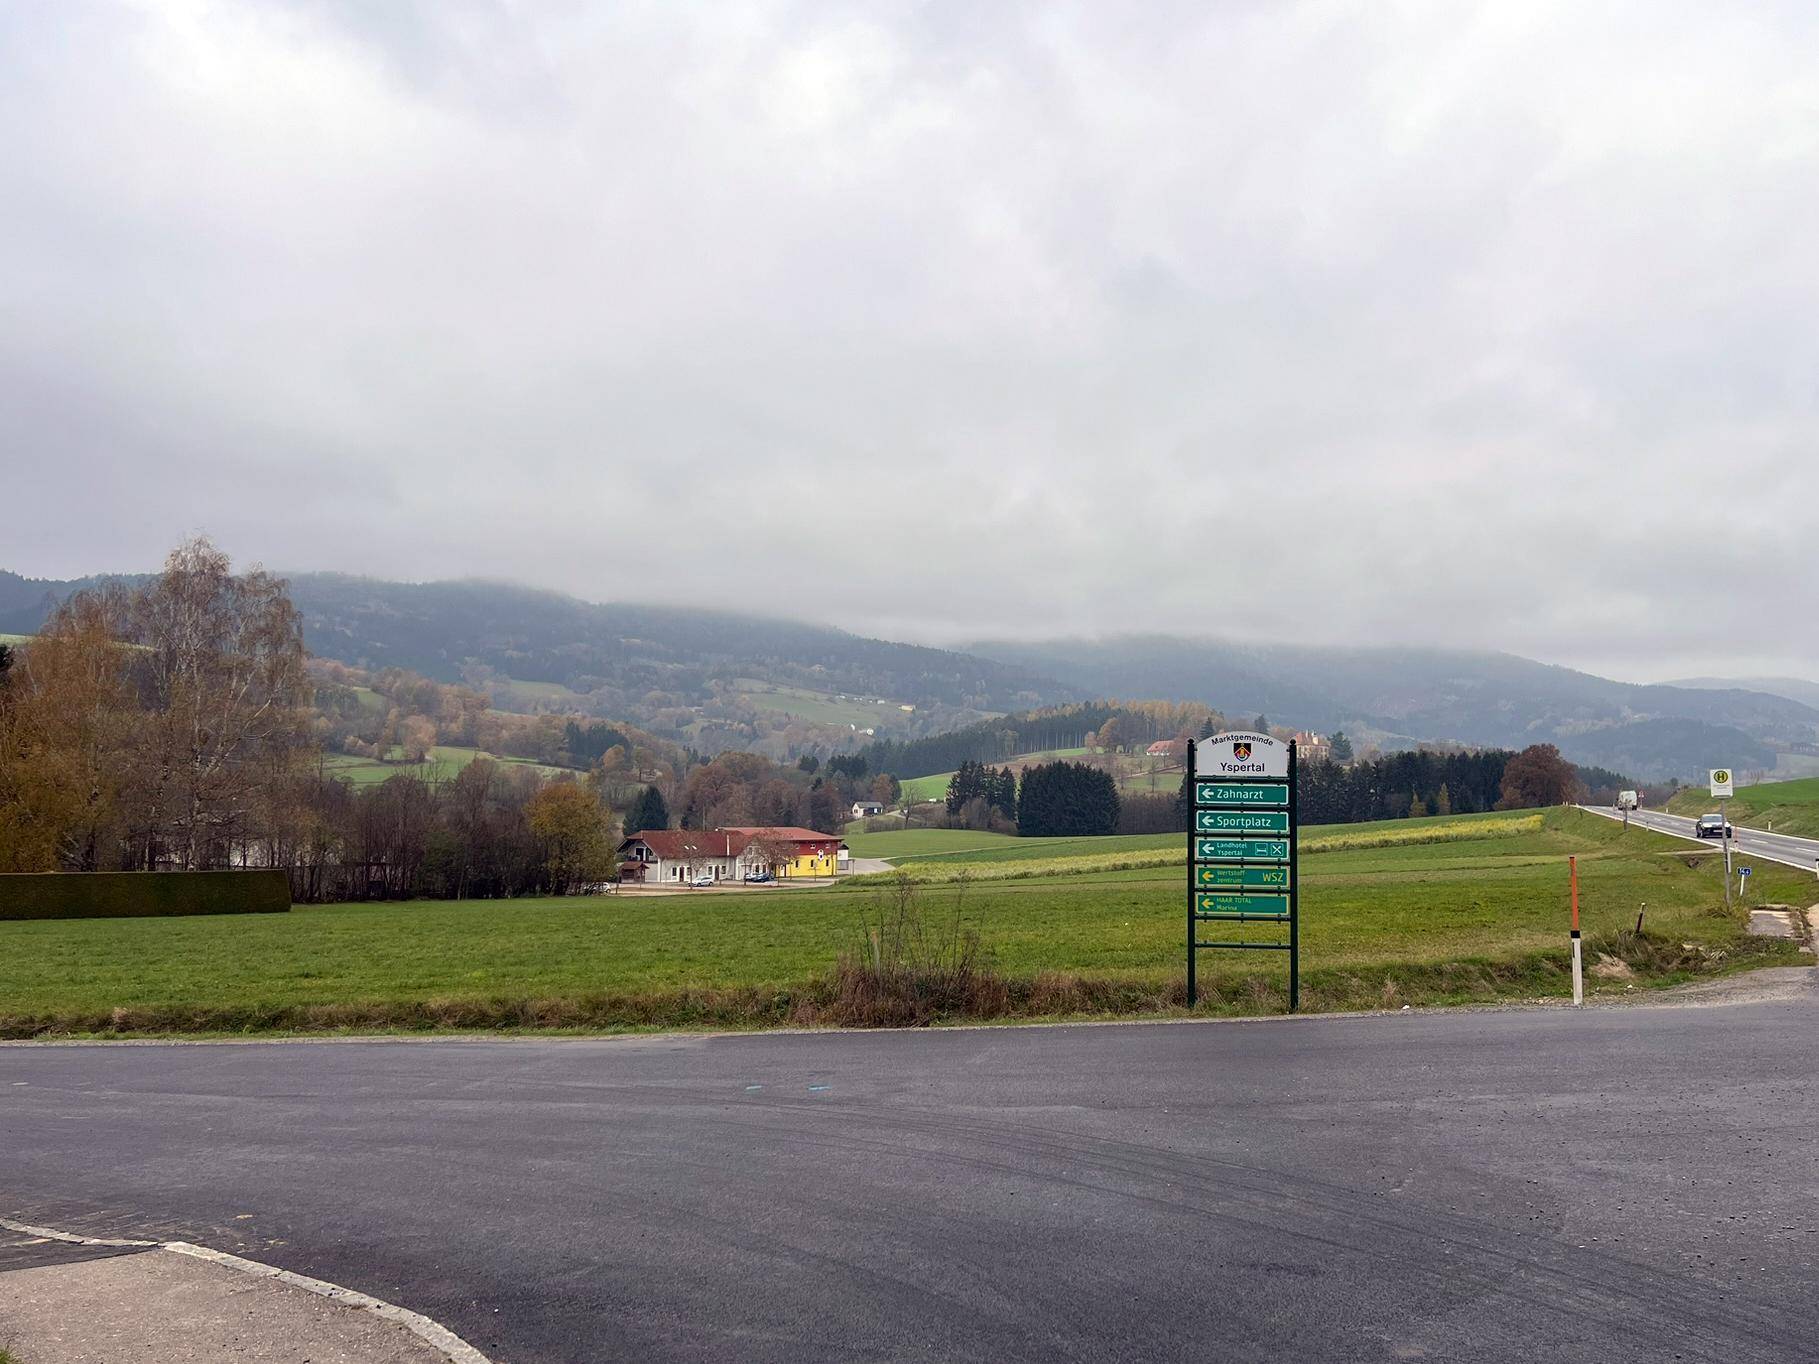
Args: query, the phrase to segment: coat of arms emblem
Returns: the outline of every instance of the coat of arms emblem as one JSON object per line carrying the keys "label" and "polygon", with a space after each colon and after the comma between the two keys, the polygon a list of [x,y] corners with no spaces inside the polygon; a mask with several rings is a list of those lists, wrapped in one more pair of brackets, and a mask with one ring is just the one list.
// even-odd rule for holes
{"label": "coat of arms emblem", "polygon": [[1234,759],[1238,761],[1246,761],[1251,757],[1252,745],[1247,741],[1234,741],[1233,750]]}

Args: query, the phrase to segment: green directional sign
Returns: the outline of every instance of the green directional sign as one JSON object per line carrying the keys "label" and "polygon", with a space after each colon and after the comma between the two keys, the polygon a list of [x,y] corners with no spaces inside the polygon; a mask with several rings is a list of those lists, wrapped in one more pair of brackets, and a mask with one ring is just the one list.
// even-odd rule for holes
{"label": "green directional sign", "polygon": [[1286,889],[1290,883],[1289,869],[1285,866],[1250,865],[1242,866],[1218,865],[1199,865],[1195,867],[1194,884],[1199,887],[1245,887]]}
{"label": "green directional sign", "polygon": [[1289,834],[1291,830],[1289,813],[1285,810],[1276,811],[1256,810],[1202,810],[1196,812],[1195,830],[1201,833],[1243,833],[1248,832]]}
{"label": "green directional sign", "polygon": [[1196,804],[1203,807],[1287,806],[1289,802],[1289,790],[1286,783],[1208,782],[1196,782]]}
{"label": "green directional sign", "polygon": [[[1194,1008],[1198,998],[1196,957],[1203,951],[1284,952],[1288,960],[1288,1008],[1291,1013],[1299,1008],[1299,930],[1301,890],[1298,864],[1299,742],[1284,742],[1261,730],[1224,732],[1188,742],[1184,791],[1193,792],[1194,810],[1188,841],[1185,941],[1187,1005]],[[1268,552],[1261,541],[1253,547],[1258,554]]]}
{"label": "green directional sign", "polygon": [[1218,892],[1200,892],[1195,895],[1195,913],[1206,915],[1227,915],[1240,914],[1256,917],[1287,918],[1289,914],[1289,898],[1285,895]]}
{"label": "green directional sign", "polygon": [[1194,840],[1194,857],[1196,861],[1223,861],[1286,862],[1291,854],[1288,839],[1270,838],[1211,838],[1201,837]]}

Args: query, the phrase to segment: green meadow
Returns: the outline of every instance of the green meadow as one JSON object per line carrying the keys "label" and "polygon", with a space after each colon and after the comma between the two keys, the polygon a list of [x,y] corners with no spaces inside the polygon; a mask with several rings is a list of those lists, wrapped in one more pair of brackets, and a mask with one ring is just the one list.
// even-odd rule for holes
{"label": "green meadow", "polygon": [[[855,953],[895,889],[888,881],[823,889],[496,901],[376,903],[297,907],[289,915],[0,923],[0,1036],[458,1028],[764,1026],[810,1019],[841,953]],[[1568,809],[1524,815],[1522,828],[1463,820],[1403,821],[1324,832],[1375,846],[1334,845],[1303,857],[1303,1005],[1311,1010],[1554,995],[1567,989],[1568,854],[1579,855],[1583,922],[1592,949],[1633,963],[1643,986],[1749,962],[1795,961],[1792,947],[1743,938],[1740,914],[1725,914],[1717,865],[1681,842]],[[929,925],[975,931],[988,967],[1038,1002],[1055,982],[1073,982],[1072,1005],[1028,1005],[1035,1012],[1181,1013],[1186,874],[1180,865],[1096,868],[1121,840],[1042,840],[1098,846],[1070,857],[1051,846],[1020,880],[934,882],[911,892]],[[1213,1012],[1262,1012],[1280,1007],[1283,965],[1275,953],[1210,953],[1200,961]],[[922,855],[1014,864],[1013,840],[956,847],[910,831]],[[1766,866],[1751,880],[1752,897],[1804,901],[1811,877]],[[1150,839],[1123,854],[1137,860],[1168,852]],[[1645,935],[1632,932],[1646,902]]]}
{"label": "green meadow", "polygon": [[323,771],[357,786],[378,784],[395,775],[406,774],[428,781],[450,780],[476,758],[484,757],[504,764],[527,767],[545,776],[555,775],[567,770],[519,758],[498,756],[470,747],[437,745],[423,763],[407,763],[400,759],[386,760],[334,753],[324,754],[322,760]]}

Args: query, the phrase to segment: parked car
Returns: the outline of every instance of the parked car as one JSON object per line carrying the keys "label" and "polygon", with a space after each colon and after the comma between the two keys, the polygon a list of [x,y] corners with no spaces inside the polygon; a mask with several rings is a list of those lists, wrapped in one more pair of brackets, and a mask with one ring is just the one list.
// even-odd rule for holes
{"label": "parked car", "polygon": [[1696,824],[1696,836],[1702,838],[1717,838],[1724,839],[1734,837],[1734,829],[1720,812],[1700,816]]}
{"label": "parked car", "polygon": [[753,884],[771,883],[774,879],[773,875],[767,871],[759,871],[746,874],[743,879],[746,883]]}
{"label": "parked car", "polygon": [[715,879],[710,874],[702,874],[692,879],[689,884],[695,888],[706,888],[711,887],[716,884]]}

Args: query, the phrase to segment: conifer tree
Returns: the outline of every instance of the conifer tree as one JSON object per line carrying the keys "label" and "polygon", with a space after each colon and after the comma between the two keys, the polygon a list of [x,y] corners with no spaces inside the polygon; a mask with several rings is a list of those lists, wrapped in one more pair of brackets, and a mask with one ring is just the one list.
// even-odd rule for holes
{"label": "conifer tree", "polygon": [[1175,830],[1184,832],[1191,829],[1195,804],[1194,795],[1189,777],[1184,772],[1173,807]]}
{"label": "conifer tree", "polygon": [[634,801],[624,820],[623,830],[626,837],[648,830],[664,830],[668,828],[670,817],[666,802],[656,786],[645,786]]}

